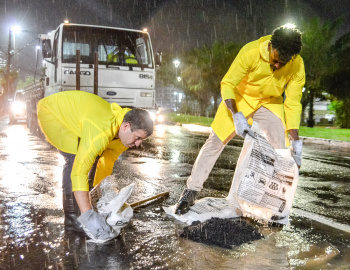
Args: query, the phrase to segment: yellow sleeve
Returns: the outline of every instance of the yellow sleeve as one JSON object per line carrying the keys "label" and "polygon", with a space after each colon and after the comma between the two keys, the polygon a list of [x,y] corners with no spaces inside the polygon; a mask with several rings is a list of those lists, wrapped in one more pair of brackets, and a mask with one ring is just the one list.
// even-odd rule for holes
{"label": "yellow sleeve", "polygon": [[254,61],[254,55],[251,51],[246,49],[245,45],[240,51],[231,65],[228,71],[224,77],[221,82],[221,94],[223,100],[230,99],[235,99],[235,95],[234,90],[237,86],[247,74],[250,68]]}
{"label": "yellow sleeve", "polygon": [[80,141],[77,153],[72,170],[71,176],[72,184],[72,191],[89,191],[88,174],[97,156],[101,154],[107,147],[109,143],[108,137],[104,131],[99,129],[94,123],[87,119],[84,119],[83,123],[82,132],[83,136]]}
{"label": "yellow sleeve", "polygon": [[96,170],[93,186],[95,186],[103,180],[103,179],[112,174],[114,163],[123,152],[129,148],[126,147],[122,144],[120,139],[116,139],[118,140],[113,140],[107,147],[107,148],[103,153],[99,159]]}
{"label": "yellow sleeve", "polygon": [[295,129],[299,129],[301,117],[302,106],[300,102],[302,95],[302,90],[304,86],[305,82],[305,73],[304,64],[301,56],[299,63],[296,67],[296,71],[293,75],[291,79],[288,83],[285,91],[286,97],[284,104],[285,117],[286,121],[286,130]]}

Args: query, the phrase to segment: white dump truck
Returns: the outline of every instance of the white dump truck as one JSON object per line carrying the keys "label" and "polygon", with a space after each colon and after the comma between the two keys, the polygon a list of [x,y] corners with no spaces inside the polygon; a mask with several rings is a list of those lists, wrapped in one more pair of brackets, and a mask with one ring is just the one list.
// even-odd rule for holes
{"label": "white dump truck", "polygon": [[123,107],[139,107],[149,110],[157,122],[157,113],[155,101],[155,80],[156,68],[160,66],[161,60],[161,54],[154,54],[149,33],[145,30],[138,30],[89,25],[73,24],[67,22],[62,24],[56,29],[47,34],[39,34],[43,59],[43,76],[36,82],[23,89],[27,107],[27,126],[33,134],[39,134],[36,111],[38,101],[42,98],[61,91],[74,90],[80,90],[96,94],[109,102],[114,102]]}

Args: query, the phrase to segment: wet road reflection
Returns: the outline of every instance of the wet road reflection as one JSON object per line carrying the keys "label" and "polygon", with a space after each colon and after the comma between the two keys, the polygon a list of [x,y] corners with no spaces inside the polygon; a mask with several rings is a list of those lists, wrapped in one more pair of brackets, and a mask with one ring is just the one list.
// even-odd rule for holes
{"label": "wet road reflection", "polygon": [[[343,224],[345,229],[350,228],[350,188],[348,184],[350,180],[350,150],[310,145],[305,146],[303,164],[289,225],[282,227],[259,227],[264,239],[227,250],[196,243],[179,237],[179,232],[184,225],[164,214],[160,205],[175,203],[185,184],[197,155],[207,136],[190,133],[178,126],[157,126],[154,135],[143,143],[140,149],[129,150],[118,160],[114,170],[114,178],[120,188],[132,183],[137,184],[129,202],[133,202],[166,191],[170,191],[170,196],[166,201],[135,211],[131,224],[126,227],[118,238],[104,246],[86,242],[86,238],[64,233],[61,199],[61,180],[62,160],[59,154],[46,143],[29,134],[23,125],[8,126],[4,118],[0,123],[0,269],[7,269],[347,269],[350,264],[350,233],[325,224],[319,217],[329,221]],[[230,142],[220,157],[202,191],[199,196],[225,197],[230,187],[233,174],[242,144],[241,140],[237,139]],[[303,210],[315,216],[305,217]]]}

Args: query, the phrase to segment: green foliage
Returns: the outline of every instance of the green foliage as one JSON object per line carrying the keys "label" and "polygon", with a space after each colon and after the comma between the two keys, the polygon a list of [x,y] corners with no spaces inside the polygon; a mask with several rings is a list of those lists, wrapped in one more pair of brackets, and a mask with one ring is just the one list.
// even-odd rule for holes
{"label": "green foliage", "polygon": [[210,126],[213,120],[213,118],[200,116],[185,114],[180,114],[172,113],[167,115],[167,119],[172,122],[176,123],[187,124],[195,124],[205,126]]}
{"label": "green foliage", "polygon": [[[300,127],[299,134],[300,136],[309,137],[321,138],[326,139],[346,141],[350,141],[350,129],[342,129],[332,128],[316,127],[312,128],[304,127]],[[185,114],[178,114],[172,113],[167,115],[167,119],[172,122],[184,124],[196,124],[204,126],[210,126],[214,118],[209,118],[201,116],[197,116]]]}
{"label": "green foliage", "polygon": [[24,81],[23,80],[19,80],[19,81],[16,88],[18,91],[18,89],[22,89],[27,86],[33,83],[34,81],[33,77],[26,77]]}
{"label": "green foliage", "polygon": [[306,76],[306,81],[305,86],[306,90],[303,94],[302,101],[303,113],[308,103],[310,110],[309,112],[308,127],[314,127],[313,112],[313,106],[314,98],[319,96],[325,90],[321,80],[329,73],[330,62],[329,59],[329,52],[335,37],[343,20],[340,18],[334,21],[322,21],[317,17],[307,22],[303,21],[301,29],[303,32],[302,41],[303,39],[303,46],[301,54],[305,64]]}
{"label": "green foliage", "polygon": [[336,114],[336,125],[341,128],[350,128],[350,98],[345,98],[345,99],[341,101],[337,100],[332,101],[328,109]]}
{"label": "green foliage", "polygon": [[205,46],[198,48],[196,48],[184,54],[182,58],[184,63],[184,67],[181,74],[183,80],[183,84],[185,88],[185,94],[197,100],[201,105],[201,114],[205,115],[206,110],[212,97],[214,98],[214,111],[218,108],[217,101],[220,96],[220,82],[234,59],[238,53],[241,45],[232,42],[230,43],[216,42],[211,46]]}
{"label": "green foliage", "polygon": [[350,141],[350,129],[340,129],[334,128],[316,127],[312,128],[306,127],[300,127],[299,131],[299,135],[305,137],[310,137],[327,139],[334,140],[346,141]]}
{"label": "green foliage", "polygon": [[161,67],[157,70],[157,74],[156,78],[164,85],[167,85],[174,84],[175,76],[175,68],[173,62],[174,58],[175,60],[175,55],[171,53],[163,53],[162,58],[162,63]]}
{"label": "green foliage", "polygon": [[303,42],[303,47],[301,53],[303,59],[305,64],[306,74],[306,82],[305,87],[309,90],[313,90],[316,92],[322,92],[321,78],[328,73],[330,61],[328,52],[330,51],[335,35],[336,35],[343,20],[340,18],[334,21],[327,21],[323,22],[317,17],[308,22],[303,22],[302,26],[303,34],[302,38]]}
{"label": "green foliage", "polygon": [[[12,86],[14,85],[16,80],[18,77],[18,71],[14,70],[10,70],[9,79],[10,89],[9,97],[10,97],[14,94],[15,90],[16,89]],[[7,89],[6,80],[6,66],[0,69],[0,84],[3,89]]]}
{"label": "green foliage", "polygon": [[347,33],[338,39],[332,47],[328,53],[329,63],[330,61],[329,67],[330,66],[328,74],[324,77],[322,81],[327,88],[329,93],[336,98],[332,103],[332,107],[337,117],[336,122],[337,126],[345,128],[350,128],[350,33]]}
{"label": "green foliage", "polygon": [[328,92],[338,99],[345,99],[350,98],[350,33],[347,33],[338,39],[329,52],[328,56],[330,64],[330,68],[329,72],[325,78],[324,77],[323,83],[327,86]]}

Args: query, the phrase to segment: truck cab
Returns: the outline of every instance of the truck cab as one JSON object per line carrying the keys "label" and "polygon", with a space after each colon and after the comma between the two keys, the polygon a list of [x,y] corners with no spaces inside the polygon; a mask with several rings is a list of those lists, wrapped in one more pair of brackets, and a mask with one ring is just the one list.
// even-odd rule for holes
{"label": "truck cab", "polygon": [[[76,90],[77,49],[80,53],[80,90],[94,93],[94,75],[98,81],[98,95],[109,102],[115,102],[124,107],[138,107],[148,109],[156,108],[155,99],[155,74],[157,65],[161,61],[155,61],[149,33],[145,31],[119,28],[65,23],[47,35],[38,35],[42,40],[42,50],[44,59],[45,77],[44,84],[45,90],[44,97],[65,90]],[[98,74],[95,74],[95,53],[97,53]]]}

